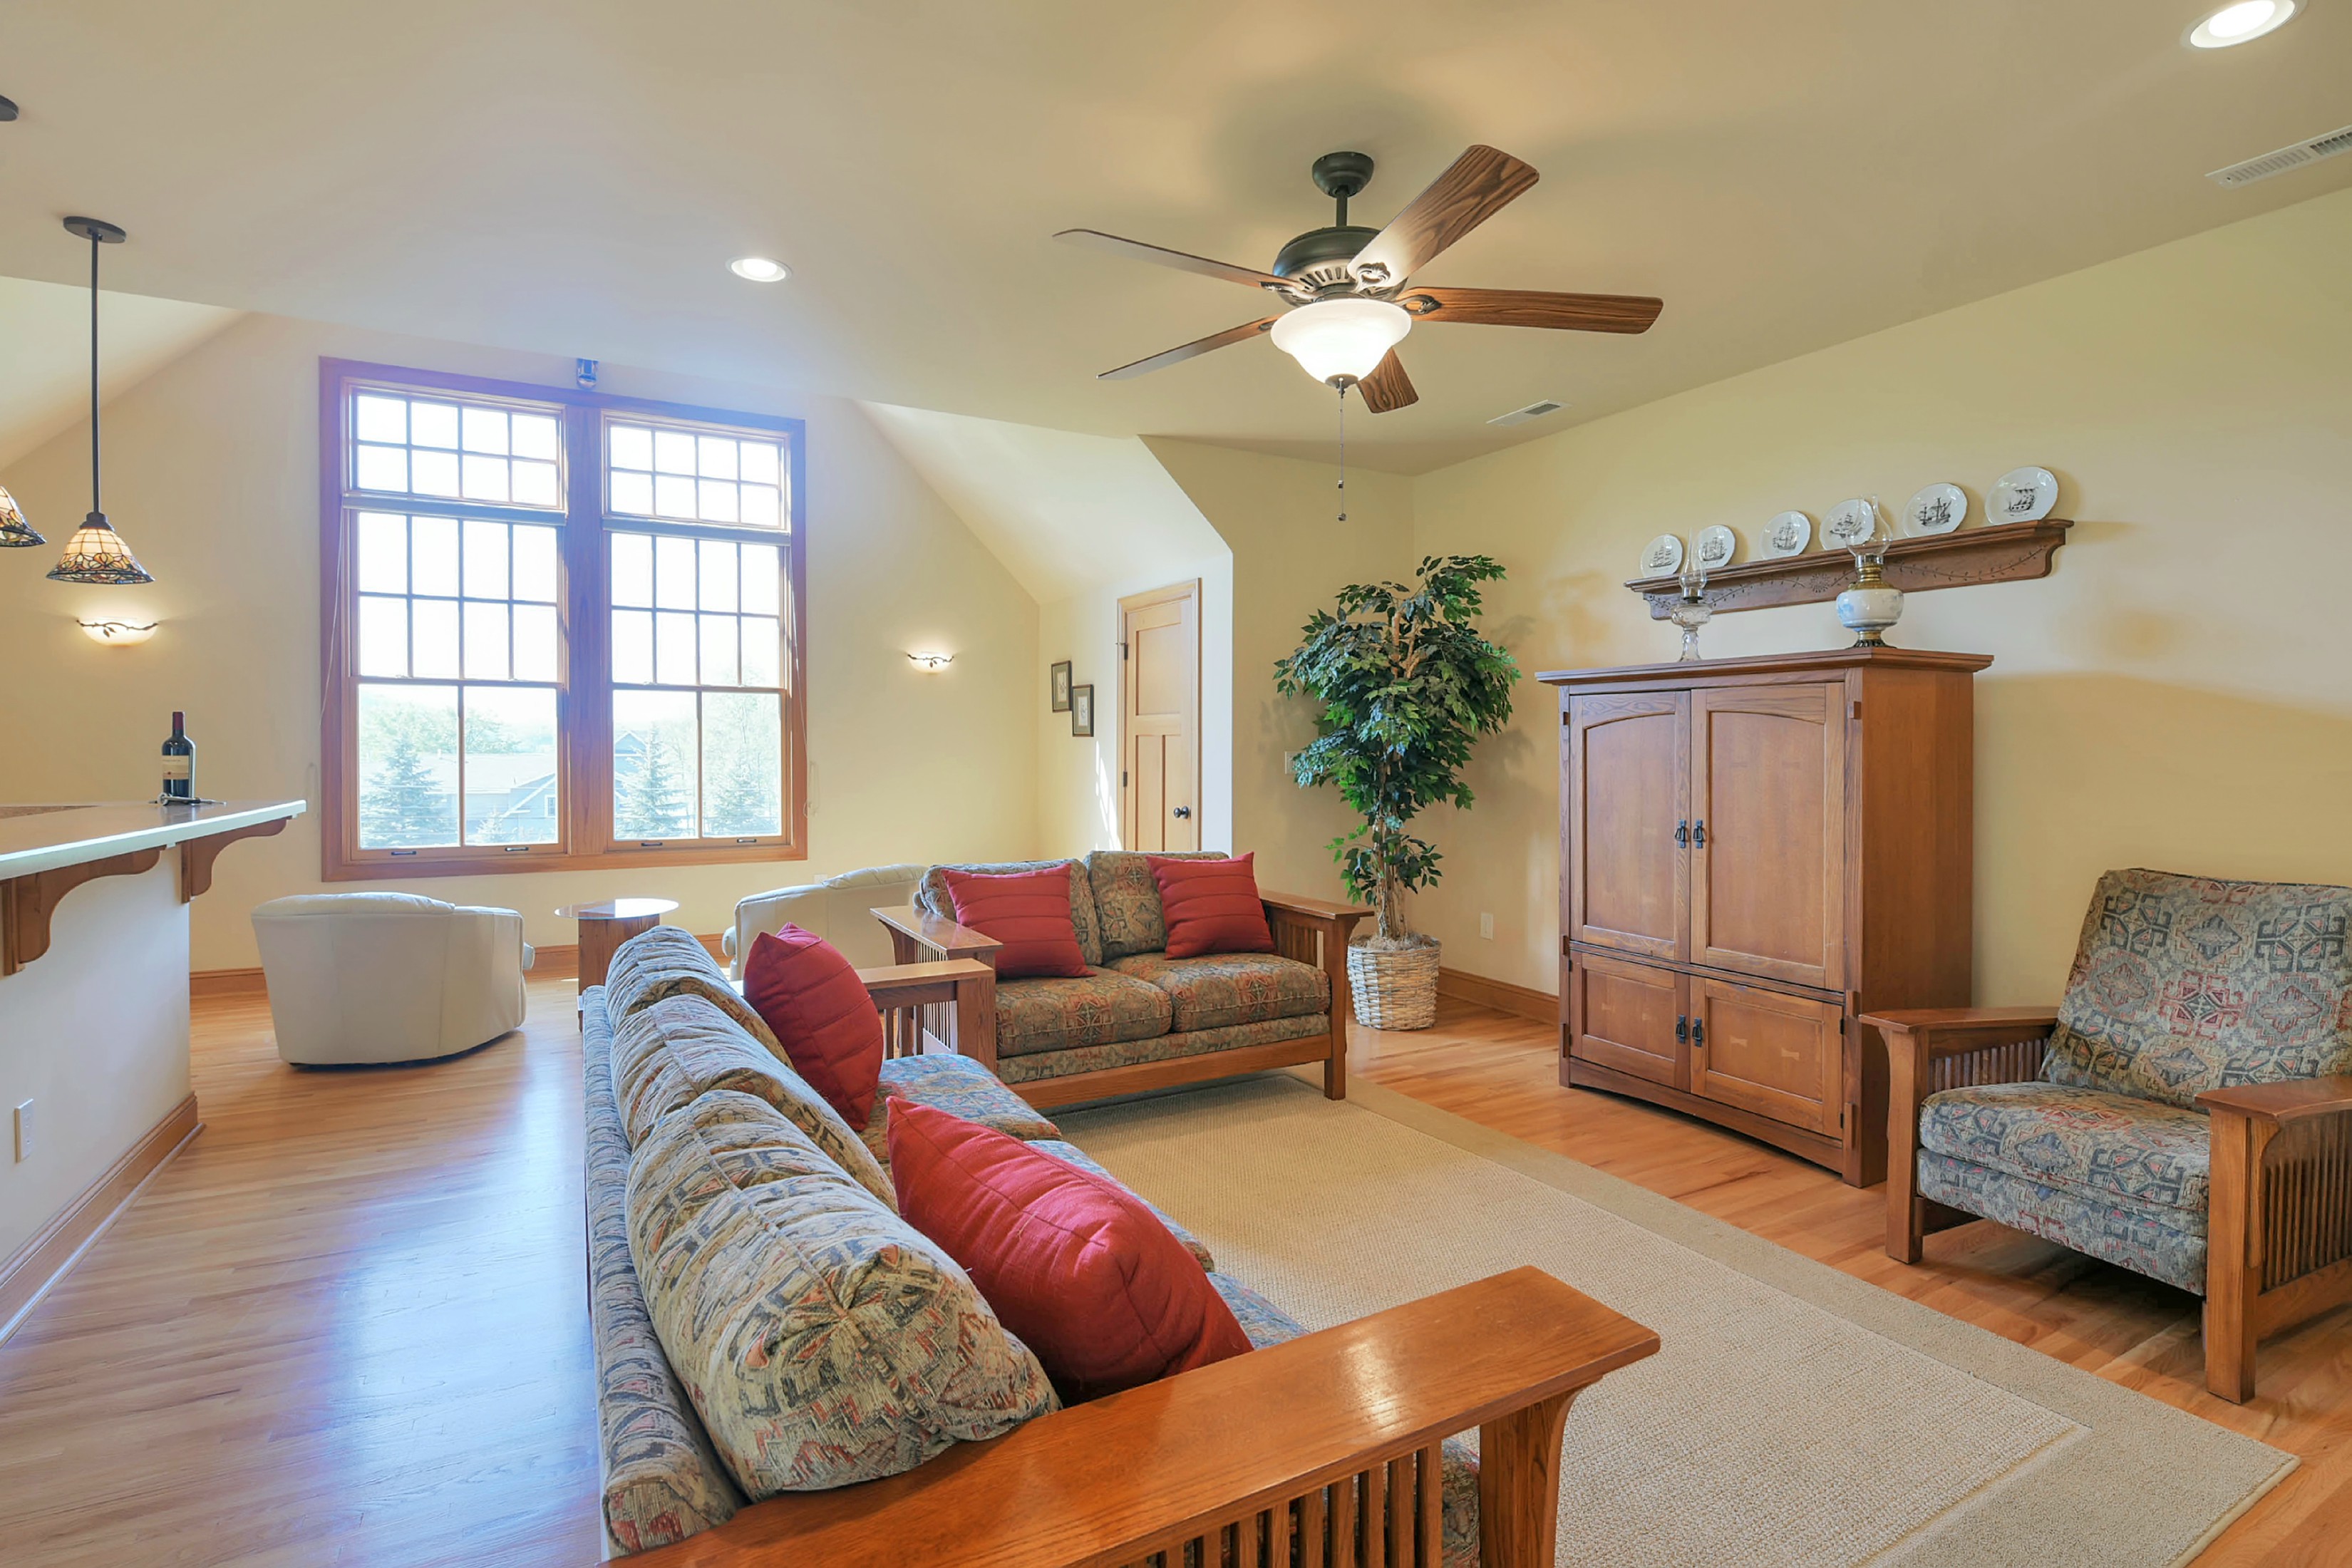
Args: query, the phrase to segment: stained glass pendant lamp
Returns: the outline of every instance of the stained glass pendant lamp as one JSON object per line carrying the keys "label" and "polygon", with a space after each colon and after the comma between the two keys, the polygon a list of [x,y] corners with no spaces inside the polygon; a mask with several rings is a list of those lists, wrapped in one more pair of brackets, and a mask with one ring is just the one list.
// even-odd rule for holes
{"label": "stained glass pendant lamp", "polygon": [[36,547],[47,542],[28,522],[18,505],[4,487],[0,487],[0,548]]}
{"label": "stained glass pendant lamp", "polygon": [[69,540],[58,564],[47,574],[52,581],[102,584],[145,584],[153,581],[109,523],[101,509],[100,494],[99,258],[100,245],[121,243],[128,237],[122,228],[95,218],[75,216],[64,219],[67,230],[90,243],[90,421],[92,501],[89,516]]}

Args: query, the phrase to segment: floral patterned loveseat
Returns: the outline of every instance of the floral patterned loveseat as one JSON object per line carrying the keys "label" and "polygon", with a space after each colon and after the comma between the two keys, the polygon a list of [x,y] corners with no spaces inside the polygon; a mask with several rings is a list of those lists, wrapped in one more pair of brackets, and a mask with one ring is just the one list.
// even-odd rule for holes
{"label": "floral patterned loveseat", "polygon": [[992,962],[998,942],[956,923],[944,873],[1003,874],[1068,866],[1074,925],[1088,973],[1084,977],[999,979],[995,990],[993,1028],[936,1028],[961,1055],[979,1060],[1033,1105],[1048,1106],[1304,1063],[1322,1063],[1326,1095],[1341,1100],[1346,1094],[1347,944],[1354,925],[1370,911],[1307,898],[1260,893],[1277,952],[1170,959],[1160,892],[1144,853],[1098,849],[1079,859],[936,866],[921,880],[913,907],[874,911],[890,928],[899,963],[963,958]]}
{"label": "floral patterned loveseat", "polygon": [[1869,1016],[1889,1048],[1889,1256],[1918,1263],[1925,1233],[1984,1216],[2203,1296],[2208,1387],[2233,1402],[2252,1397],[2255,1340],[2352,1298],[2352,888],[2207,879],[2137,868],[2103,875],[2084,921],[2063,999],[2056,1009],[1928,1009]]}

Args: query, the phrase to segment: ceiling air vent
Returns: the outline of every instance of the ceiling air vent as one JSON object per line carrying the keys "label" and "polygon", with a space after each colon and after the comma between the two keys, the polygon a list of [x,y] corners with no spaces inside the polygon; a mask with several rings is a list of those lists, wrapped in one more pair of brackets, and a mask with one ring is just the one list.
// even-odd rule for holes
{"label": "ceiling air vent", "polygon": [[2338,153],[2352,152],[2352,125],[2213,172],[2208,177],[2224,187],[2242,186]]}
{"label": "ceiling air vent", "polygon": [[1541,400],[1514,410],[1487,421],[1490,425],[1500,427],[1512,427],[1549,415],[1568,406],[1564,403],[1554,400]]}

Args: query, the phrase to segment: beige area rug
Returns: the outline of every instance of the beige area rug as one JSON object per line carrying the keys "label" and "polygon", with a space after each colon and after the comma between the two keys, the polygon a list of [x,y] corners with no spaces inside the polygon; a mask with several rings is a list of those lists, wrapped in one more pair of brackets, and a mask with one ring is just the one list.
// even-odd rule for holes
{"label": "beige area rug", "polygon": [[1661,1353],[1606,1379],[1580,1398],[1568,1420],[1559,1563],[1628,1568],[1763,1568],[1879,1563],[1912,1568],[2149,1568],[2185,1562],[2297,1463],[2287,1455],[1849,1277],[1619,1179],[1370,1085],[1337,1104],[1286,1073],[1058,1115],[1069,1138],[1203,1237],[1222,1265],[1311,1328],[1325,1327],[1522,1264],[1535,1264],[1660,1332]]}

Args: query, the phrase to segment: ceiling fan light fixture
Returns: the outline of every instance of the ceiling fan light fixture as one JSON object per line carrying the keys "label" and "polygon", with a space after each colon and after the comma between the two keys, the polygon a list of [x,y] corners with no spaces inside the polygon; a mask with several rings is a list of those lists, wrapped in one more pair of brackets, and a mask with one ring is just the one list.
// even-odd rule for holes
{"label": "ceiling fan light fixture", "polygon": [[2191,47],[2201,49],[2218,49],[2246,43],[2277,29],[2294,16],[2298,8],[2296,0],[2239,0],[2207,16],[2192,28],[2187,40]]}
{"label": "ceiling fan light fixture", "polygon": [[1402,308],[1387,301],[1359,298],[1334,298],[1298,307],[1276,321],[1270,332],[1277,348],[1289,354],[1318,381],[1344,387],[1370,376],[1386,355],[1411,331],[1412,316]]}

